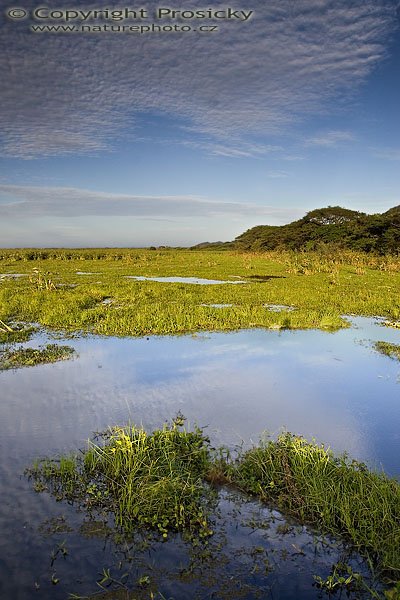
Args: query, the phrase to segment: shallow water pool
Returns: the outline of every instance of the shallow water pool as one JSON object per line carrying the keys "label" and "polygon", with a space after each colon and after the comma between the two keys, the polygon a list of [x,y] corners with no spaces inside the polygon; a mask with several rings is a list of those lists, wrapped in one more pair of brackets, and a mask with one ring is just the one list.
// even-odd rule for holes
{"label": "shallow water pool", "polygon": [[[143,554],[133,542],[134,561],[123,562],[123,550],[108,538],[84,535],[85,515],[77,514],[75,507],[59,503],[46,494],[36,494],[22,471],[38,456],[58,454],[84,447],[91,434],[113,424],[142,423],[147,428],[155,428],[181,411],[191,423],[205,426],[214,443],[231,445],[257,442],[264,429],[275,435],[285,429],[331,446],[336,451],[347,450],[351,456],[400,477],[400,363],[379,354],[371,348],[374,339],[400,344],[400,330],[383,327],[377,319],[352,318],[353,327],[336,332],[247,330],[238,332],[143,338],[85,337],[57,342],[74,346],[79,355],[75,360],[0,373],[0,473],[2,505],[0,520],[0,597],[18,600],[64,598],[70,593],[93,594],[103,568],[117,569],[121,560],[134,582],[145,573],[153,576],[162,595],[173,598],[208,597],[223,598],[223,586],[230,588],[230,597],[260,598],[319,598],[311,574],[329,574],[330,567],[344,549],[327,545],[304,528],[290,524],[288,532],[282,516],[255,503],[239,503],[221,491],[217,533],[224,538],[222,555],[211,542],[212,558],[202,573],[198,561],[192,565],[180,539],[153,546]],[[27,344],[32,346],[49,341],[49,334],[39,334]],[[255,511],[266,526],[253,525]],[[64,557],[56,550],[64,543],[69,553]],[[254,553],[254,547],[263,557],[263,568]],[[240,585],[246,592],[239,596]]]}

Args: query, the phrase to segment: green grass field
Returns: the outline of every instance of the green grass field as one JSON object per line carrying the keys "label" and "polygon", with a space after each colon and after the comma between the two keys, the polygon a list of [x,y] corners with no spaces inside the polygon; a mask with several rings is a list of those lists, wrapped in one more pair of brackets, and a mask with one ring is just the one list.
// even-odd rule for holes
{"label": "green grass field", "polygon": [[[342,315],[349,314],[384,316],[395,324],[400,317],[400,257],[380,257],[350,252],[300,253],[291,252],[243,253],[224,251],[109,249],[61,250],[0,250],[0,320],[9,325],[16,322],[39,323],[50,328],[114,335],[174,334],[201,331],[217,331],[257,327],[276,328],[311,328],[334,329],[344,325]],[[194,285],[182,283],[164,283],[126,279],[128,275],[141,276],[195,277],[233,281],[242,278],[247,283],[242,285]],[[289,305],[297,310],[276,312],[267,309],[266,304]],[[211,304],[232,304],[232,307],[216,308]],[[8,274],[25,274],[25,277],[11,278]]]}

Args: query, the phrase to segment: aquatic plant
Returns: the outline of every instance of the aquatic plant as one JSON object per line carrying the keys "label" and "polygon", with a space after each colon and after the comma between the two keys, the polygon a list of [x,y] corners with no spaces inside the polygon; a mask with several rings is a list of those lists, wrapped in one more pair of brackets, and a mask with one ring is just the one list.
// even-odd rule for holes
{"label": "aquatic plant", "polygon": [[398,481],[389,478],[382,472],[371,472],[364,463],[350,459],[346,454],[335,456],[331,450],[289,433],[283,433],[277,440],[265,439],[257,446],[238,456],[237,460],[223,465],[225,477],[241,489],[257,496],[263,501],[276,504],[280,510],[303,523],[307,523],[327,533],[344,537],[359,551],[370,558],[378,568],[394,573],[400,574],[400,485]]}
{"label": "aquatic plant", "polygon": [[400,345],[382,341],[378,341],[374,343],[374,348],[379,352],[391,358],[396,360],[400,360]]}
{"label": "aquatic plant", "polygon": [[339,590],[345,590],[349,592],[362,589],[363,585],[363,578],[359,573],[355,573],[349,565],[341,563],[338,563],[333,565],[331,573],[325,580],[318,575],[314,575],[315,585],[329,594],[332,594]]}
{"label": "aquatic plant", "polygon": [[8,324],[0,320],[0,344],[10,343],[21,342],[27,341],[31,336],[34,330],[34,327],[22,326],[17,326],[13,325],[12,327]]}
{"label": "aquatic plant", "polygon": [[368,559],[377,570],[398,578],[400,571],[400,483],[382,473],[370,471],[365,464],[351,459],[345,454],[336,457],[331,450],[289,433],[281,434],[277,440],[264,439],[257,446],[234,455],[225,448],[211,449],[209,440],[201,429],[182,430],[182,418],[178,417],[172,423],[150,433],[134,426],[111,429],[102,436],[103,444],[90,442],[87,450],[79,457],[38,462],[29,471],[39,492],[48,489],[59,498],[74,500],[89,510],[113,511],[116,524],[126,533],[139,526],[156,531],[165,539],[172,530],[203,538],[212,534],[210,523],[210,509],[213,499],[212,488],[227,484],[255,496],[301,523],[310,525],[324,533],[340,537]]}
{"label": "aquatic plant", "polygon": [[190,432],[181,429],[183,422],[178,416],[172,423],[150,434],[134,425],[124,428],[114,427],[102,435],[103,445],[89,441],[88,448],[81,459],[74,457],[61,457],[58,461],[46,460],[37,462],[29,471],[41,491],[48,485],[56,496],[79,501],[88,508],[105,507],[114,512],[116,524],[126,532],[137,526],[149,528],[159,532],[164,539],[172,531],[186,532],[203,538],[212,534],[207,518],[207,507],[212,495],[204,480],[210,461],[209,440],[199,428]]}
{"label": "aquatic plant", "polygon": [[75,352],[74,348],[67,346],[62,346],[55,344],[50,344],[39,348],[25,348],[21,347],[16,349],[7,349],[0,352],[0,370],[5,370],[47,363],[52,363],[61,360],[69,359]]}

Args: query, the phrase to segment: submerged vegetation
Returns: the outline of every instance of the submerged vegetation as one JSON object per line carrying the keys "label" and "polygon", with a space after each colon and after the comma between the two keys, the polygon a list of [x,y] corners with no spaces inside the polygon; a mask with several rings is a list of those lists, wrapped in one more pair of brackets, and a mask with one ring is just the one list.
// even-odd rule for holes
{"label": "submerged vegetation", "polygon": [[[311,328],[336,329],[345,325],[343,314],[382,315],[395,324],[400,318],[400,258],[326,249],[319,252],[303,252],[281,251],[258,253],[204,250],[200,251],[163,249],[7,250],[0,251],[0,271],[4,276],[0,282],[0,318],[5,322],[17,321],[36,322],[48,327],[72,331],[87,331],[107,335],[176,334],[203,330],[216,331],[258,327],[277,329]],[[192,285],[188,283],[168,283],[132,280],[130,276],[153,277],[195,277],[231,282],[244,281],[243,285]],[[284,305],[289,308],[278,313],[270,309],[269,305]]]}
{"label": "submerged vegetation", "polygon": [[393,359],[396,359],[400,361],[400,345],[382,341],[377,341],[374,345],[375,349],[379,352]]}
{"label": "submerged vegetation", "polygon": [[226,484],[260,499],[300,522],[316,528],[325,533],[341,537],[369,560],[370,564],[381,573],[398,580],[400,572],[400,483],[382,473],[371,472],[365,464],[349,459],[346,455],[336,456],[328,449],[289,433],[282,434],[277,440],[264,440],[257,446],[233,455],[225,448],[214,449],[200,428],[190,432],[182,428],[183,419],[179,415],[172,423],[150,434],[138,427],[114,428],[104,434],[102,444],[90,442],[87,450],[79,455],[37,461],[27,473],[34,478],[36,491],[50,490],[58,499],[74,501],[87,510],[113,512],[116,525],[126,533],[140,526],[154,531],[163,539],[173,532],[179,532],[193,539],[207,539],[212,533],[213,489]]}
{"label": "submerged vegetation", "polygon": [[63,360],[69,359],[75,352],[73,348],[68,346],[62,346],[55,344],[50,344],[39,348],[22,348],[12,349],[8,348],[4,350],[0,351],[0,371],[28,366],[34,366],[40,364],[51,363]]}
{"label": "submerged vegetation", "polygon": [[383,569],[400,574],[400,484],[381,473],[370,472],[364,463],[349,459],[346,455],[336,456],[328,449],[286,432],[276,440],[265,440],[256,447],[239,456],[234,463],[223,465],[228,480],[247,492],[257,495],[263,501],[276,503],[283,512],[334,535],[341,535],[350,541],[360,552],[364,552]]}
{"label": "submerged vegetation", "polygon": [[172,531],[186,532],[204,537],[211,535],[207,518],[207,504],[211,497],[204,481],[210,462],[209,441],[198,428],[191,432],[180,430],[181,418],[177,417],[170,427],[166,426],[149,434],[143,429],[133,426],[122,428],[116,427],[103,434],[104,445],[91,442],[81,461],[75,456],[63,457],[58,461],[45,460],[36,464],[30,472],[36,478],[36,489],[43,489],[49,481],[52,490],[60,498],[83,501],[87,507],[106,508],[114,512],[116,525],[128,533],[135,526],[140,526],[158,531],[164,539]]}
{"label": "submerged vegetation", "polygon": [[33,327],[22,326],[16,327],[17,326],[12,326],[0,320],[0,344],[10,344],[18,342],[24,342],[29,340],[31,336],[34,331]]}

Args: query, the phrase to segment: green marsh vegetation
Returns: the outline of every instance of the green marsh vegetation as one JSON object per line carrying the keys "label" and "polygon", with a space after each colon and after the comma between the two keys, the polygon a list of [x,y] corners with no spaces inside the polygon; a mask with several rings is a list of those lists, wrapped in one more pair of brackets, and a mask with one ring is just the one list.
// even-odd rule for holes
{"label": "green marsh vegetation", "polygon": [[23,326],[12,326],[4,322],[0,318],[0,344],[12,344],[18,342],[24,342],[29,340],[35,329],[32,327],[21,325]]}
{"label": "green marsh vegetation", "polygon": [[40,364],[53,363],[62,360],[70,359],[75,352],[73,348],[68,346],[62,346],[55,344],[47,344],[46,346],[37,348],[25,348],[21,347],[17,348],[6,348],[0,351],[0,371],[24,367],[33,366]]}
{"label": "green marsh vegetation", "polygon": [[37,348],[25,347],[22,346],[16,347],[16,344],[25,342],[29,340],[35,331],[35,327],[21,325],[9,324],[0,319],[0,371],[28,366],[34,366],[38,364],[50,363],[71,358],[75,352],[72,347],[52,344]]}
{"label": "green marsh vegetation", "polygon": [[[341,315],[349,314],[385,316],[394,326],[400,318],[400,258],[395,256],[378,256],[350,251],[332,251],[328,249],[318,252],[275,251],[261,253],[232,251],[155,249],[13,250],[0,250],[0,273],[25,273],[27,277],[3,278],[0,284],[0,317],[5,323],[14,320],[33,322],[55,329],[113,335],[175,334],[202,331],[218,331],[257,327],[278,329],[315,328],[333,330],[346,325]],[[183,283],[164,283],[127,279],[126,276],[162,276],[195,277],[228,281],[242,280],[247,283],[239,285],[194,285]],[[276,312],[267,309],[266,304],[287,305],[297,310]],[[212,304],[233,304],[219,309]]]}
{"label": "green marsh vegetation", "polygon": [[59,461],[45,460],[34,465],[29,474],[34,476],[36,489],[43,490],[49,482],[51,491],[59,498],[70,500],[78,499],[90,508],[96,507],[114,511],[116,525],[126,532],[130,532],[135,525],[156,530],[165,539],[171,531],[185,532],[203,538],[212,534],[207,518],[208,506],[213,496],[205,483],[205,477],[209,467],[210,455],[209,440],[199,428],[191,432],[180,429],[184,419],[178,416],[171,424],[149,434],[144,429],[133,426],[124,428],[116,427],[102,434],[103,444],[90,442],[87,450],[80,461],[76,456],[61,457]]}
{"label": "green marsh vegetation", "polygon": [[180,414],[171,423],[150,433],[135,426],[111,429],[95,442],[89,442],[87,450],[77,455],[38,461],[28,470],[37,491],[50,491],[56,498],[74,502],[89,512],[112,513],[116,527],[128,535],[136,528],[148,530],[163,540],[178,532],[195,544],[207,544],[213,533],[213,511],[216,505],[218,488],[227,486],[253,496],[279,510],[285,515],[324,533],[341,538],[367,559],[372,569],[387,581],[395,582],[400,576],[400,483],[382,473],[370,471],[365,464],[352,460],[345,455],[336,456],[328,449],[289,433],[282,434],[276,440],[265,439],[253,448],[231,452],[225,448],[213,448],[203,430],[198,428],[191,431],[184,428],[184,420]]}
{"label": "green marsh vegetation", "polygon": [[[346,325],[343,314],[380,315],[396,326],[400,318],[400,258],[325,249],[318,252],[275,251],[260,253],[229,250],[207,251],[161,249],[79,250],[0,250],[0,273],[24,273],[27,277],[1,278],[0,285],[0,334],[9,343],[13,335],[24,335],[6,330],[14,322],[38,323],[54,330],[115,335],[183,334],[188,332],[233,330],[242,328],[263,327],[275,329],[316,328],[333,330]],[[341,536],[370,560],[375,570],[396,581],[400,572],[399,483],[344,457],[336,457],[327,450],[289,434],[275,441],[264,441],[251,450],[233,456],[223,449],[214,450],[200,430],[186,432],[176,423],[149,434],[136,427],[111,429],[100,441],[92,442],[82,455],[38,462],[30,471],[37,491],[49,490],[57,498],[74,502],[90,512],[113,514],[117,527],[126,533],[140,527],[164,540],[179,534],[201,545],[213,538],[213,512],[219,485],[228,485],[278,508],[285,514],[331,535]],[[177,276],[247,282],[240,285],[197,285],[131,280],[127,276]],[[343,573],[339,571],[320,585],[339,587]],[[275,304],[296,308],[277,312],[266,307]],[[233,305],[217,308],[212,304]]]}
{"label": "green marsh vegetation", "polygon": [[379,352],[393,359],[400,361],[400,345],[387,342],[377,341],[374,345],[375,349]]}
{"label": "green marsh vegetation", "polygon": [[351,459],[345,454],[336,457],[329,449],[288,433],[279,436],[276,441],[268,439],[238,457],[234,462],[223,465],[223,472],[227,478],[241,489],[257,496],[263,501],[276,503],[281,510],[302,522],[308,523],[333,535],[340,535],[349,540],[359,552],[366,554],[379,568],[399,576],[400,572],[400,484],[381,473],[370,471],[365,464]]}

